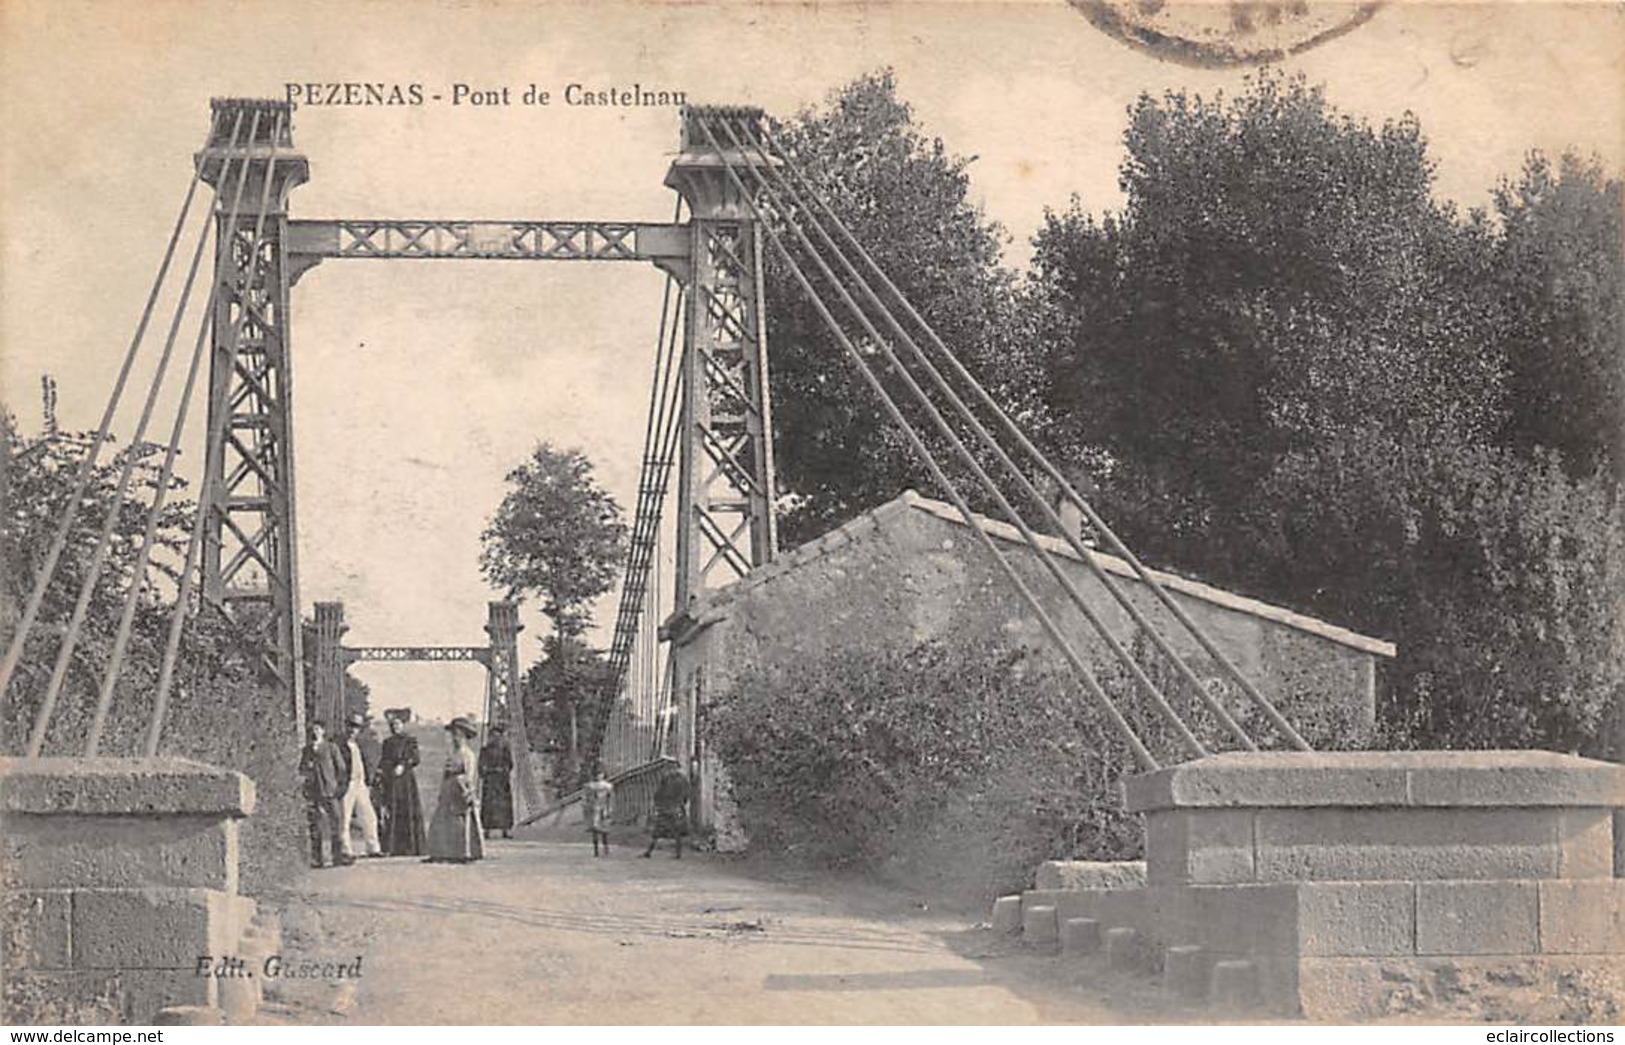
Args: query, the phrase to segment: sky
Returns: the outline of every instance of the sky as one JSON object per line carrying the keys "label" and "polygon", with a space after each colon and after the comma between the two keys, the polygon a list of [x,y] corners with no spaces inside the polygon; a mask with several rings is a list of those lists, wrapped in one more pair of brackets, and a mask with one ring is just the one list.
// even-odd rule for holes
{"label": "sky", "polygon": [[[1238,90],[1246,70],[1200,70],[1161,61],[1104,35],[1062,2],[777,3],[315,2],[308,0],[8,0],[0,8],[0,399],[28,432],[39,429],[39,375],[56,377],[64,426],[94,429],[148,289],[206,129],[210,96],[282,96],[286,82],[420,83],[444,100],[419,107],[300,107],[294,118],[294,143],[310,159],[311,181],[292,193],[292,216],[669,221],[673,198],[661,181],[678,143],[675,109],[564,107],[556,97],[568,83],[681,90],[696,104],[755,104],[779,114],[816,104],[850,78],[889,65],[923,128],[974,160],[972,195],[1008,232],[1007,261],[1021,266],[1046,207],[1064,207],[1074,194],[1091,211],[1115,207],[1125,110],[1141,92]],[[652,267],[630,264],[328,261],[304,276],[292,295],[292,341],[302,602],[344,600],[353,644],[480,644],[489,590],[478,573],[479,534],[503,494],[503,476],[541,440],[582,449],[619,503],[633,506],[663,278]],[[1365,24],[1283,63],[1324,87],[1334,106],[1377,121],[1415,112],[1437,160],[1436,192],[1465,206],[1484,206],[1498,177],[1516,174],[1529,148],[1596,153],[1613,172],[1625,165],[1625,8],[1607,3],[1504,2],[1465,4],[1391,3]],[[407,703],[432,716],[479,709],[484,681],[473,666],[360,665],[381,707]],[[510,89],[510,106],[451,105],[454,85]],[[201,407],[194,412],[182,473],[201,467]],[[526,607],[525,663],[546,622]],[[518,104],[528,84],[554,90],[549,107]],[[597,612],[606,646],[614,598]],[[132,431],[136,395],[113,427]]]}

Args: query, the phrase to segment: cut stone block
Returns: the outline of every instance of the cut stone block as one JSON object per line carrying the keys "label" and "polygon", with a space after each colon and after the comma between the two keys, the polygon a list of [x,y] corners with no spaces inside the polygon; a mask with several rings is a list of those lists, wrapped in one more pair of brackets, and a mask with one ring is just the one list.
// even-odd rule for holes
{"label": "cut stone block", "polygon": [[1295,954],[1298,943],[1298,886],[1290,883],[1269,884],[1250,883],[1235,885],[1201,885],[1148,888],[1146,908],[1154,914],[1146,930],[1159,941],[1204,944],[1215,954],[1238,956],[1249,954]]}
{"label": "cut stone block", "polygon": [[1201,810],[1149,811],[1145,816],[1147,863],[1148,884],[1202,883],[1207,884],[1254,881],[1254,812],[1250,810]]}
{"label": "cut stone block", "polygon": [[1614,811],[1600,808],[1563,810],[1558,820],[1558,840],[1559,856],[1557,877],[1563,879],[1606,879],[1614,876]]}
{"label": "cut stone block", "polygon": [[235,954],[252,901],[212,890],[184,889],[151,889],[143,890],[80,890],[73,901],[73,959],[76,969],[172,969],[194,974],[199,956]]}
{"label": "cut stone block", "polygon": [[1061,943],[1063,953],[1067,955],[1091,955],[1099,953],[1103,944],[1101,926],[1098,920],[1090,918],[1068,918],[1061,925]]}
{"label": "cut stone block", "polygon": [[1314,809],[1264,809],[1257,812],[1257,877],[1259,881],[1474,879],[1553,878],[1559,873],[1558,825],[1562,812],[1551,809]]}
{"label": "cut stone block", "polygon": [[3,933],[5,962],[8,967],[19,969],[68,969],[71,965],[72,906],[70,893],[65,890],[0,894],[0,933]]}
{"label": "cut stone block", "polygon": [[1414,752],[1239,752],[1216,755],[1129,778],[1125,786],[1125,809],[1130,812],[1189,807],[1618,807],[1625,806],[1625,766],[1548,752],[1530,751],[1418,751]]}
{"label": "cut stone block", "polygon": [[1206,997],[1210,986],[1211,968],[1211,958],[1204,947],[1193,945],[1179,945],[1166,948],[1164,952],[1163,987],[1177,997],[1190,1000],[1200,1000]]}
{"label": "cut stone block", "polygon": [[1539,882],[1539,950],[1549,954],[1625,954],[1625,879]]}
{"label": "cut stone block", "polygon": [[1406,955],[1415,953],[1415,886],[1409,882],[1313,882],[1298,886],[1298,953],[1304,955]]}
{"label": "cut stone block", "polygon": [[240,849],[238,822],[213,816],[103,816],[6,814],[4,838],[0,838],[0,865],[13,888],[94,888],[195,887],[237,892]]}
{"label": "cut stone block", "polygon": [[1259,996],[1258,976],[1253,962],[1239,959],[1216,960],[1212,966],[1208,996],[1212,1004],[1219,1009],[1231,1012],[1242,1012],[1257,1008]]}
{"label": "cut stone block", "polygon": [[101,816],[149,816],[162,814],[215,815],[241,818],[253,812],[255,797],[253,781],[239,773],[180,758],[79,758],[47,757],[30,759],[0,758],[0,809],[9,814]]}
{"label": "cut stone block", "polygon": [[994,904],[992,915],[992,930],[997,933],[1012,934],[1023,929],[1022,897],[1018,895],[1010,895],[997,898]]}
{"label": "cut stone block", "polygon": [[1453,882],[1421,882],[1417,884],[1417,953],[1423,955],[1509,955],[1534,954],[1538,949],[1538,884],[1533,881],[1461,881]]}
{"label": "cut stone block", "polygon": [[1051,945],[1057,942],[1059,937],[1056,910],[1054,905],[1023,905],[1023,938],[1030,943]]}
{"label": "cut stone block", "polygon": [[1058,890],[1088,888],[1128,888],[1145,886],[1147,878],[1147,867],[1144,861],[1103,862],[1099,861],[1045,861],[1036,872],[1036,885],[1039,890]]}

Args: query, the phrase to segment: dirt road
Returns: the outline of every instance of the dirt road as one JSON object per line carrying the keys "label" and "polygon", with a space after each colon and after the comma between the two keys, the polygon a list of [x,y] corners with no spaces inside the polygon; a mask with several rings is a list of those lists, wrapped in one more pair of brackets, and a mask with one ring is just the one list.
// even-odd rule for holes
{"label": "dirt road", "polygon": [[905,892],[837,877],[770,869],[704,853],[640,859],[638,839],[619,840],[610,858],[594,859],[590,845],[573,830],[559,830],[539,840],[492,842],[487,861],[467,866],[432,865],[405,859],[363,860],[354,867],[312,872],[303,895],[285,906],[284,960],[363,961],[359,981],[283,981],[267,985],[266,1022],[392,1024],[1070,1023],[1202,1022],[1204,1014],[1170,1009],[1151,983],[1112,976],[1098,967],[1031,953],[961,919],[927,910]]}

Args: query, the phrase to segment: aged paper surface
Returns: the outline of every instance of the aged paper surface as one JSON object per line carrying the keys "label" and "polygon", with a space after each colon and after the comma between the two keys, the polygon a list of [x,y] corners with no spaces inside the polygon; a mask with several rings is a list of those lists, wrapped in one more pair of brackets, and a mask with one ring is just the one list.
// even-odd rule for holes
{"label": "aged paper surface", "polygon": [[[1334,106],[1376,121],[1414,111],[1438,163],[1436,192],[1466,208],[1486,206],[1498,177],[1515,176],[1528,150],[1594,152],[1615,173],[1625,161],[1625,17],[1614,3],[1403,3],[1314,7],[1312,21],[1260,43],[1237,32],[1236,9],[1303,11],[1296,4],[1069,4],[1056,0],[866,3],[562,3],[465,0],[239,3],[222,0],[3,0],[0,28],[0,398],[25,432],[38,431],[40,377],[54,378],[63,428],[93,429],[205,133],[211,96],[295,97],[294,143],[310,159],[311,179],[291,196],[295,217],[670,221],[672,195],[661,183],[678,143],[678,103],[755,105],[784,116],[818,103],[856,76],[889,66],[924,131],[971,156],[972,195],[1009,233],[1006,262],[1023,267],[1044,211],[1077,196],[1093,212],[1115,207],[1125,108],[1142,92],[1238,90],[1252,65],[1226,63],[1249,47],[1292,51],[1278,64],[1323,85]],[[478,643],[489,591],[476,570],[480,532],[502,492],[503,475],[540,439],[584,449],[621,503],[634,503],[661,277],[648,266],[330,262],[303,277],[293,296],[301,590],[305,601],[344,600],[354,643]],[[873,958],[917,946],[856,919],[804,940],[852,963],[811,968],[786,959],[766,977],[730,957],[721,987],[667,953],[665,975],[694,989],[687,1007],[623,1009],[590,988],[573,1004],[569,983],[607,955],[682,943],[687,923],[586,908],[527,909],[523,881],[507,880],[463,910],[461,927],[506,954],[495,987],[463,990],[457,1003],[419,1003],[435,980],[412,979],[387,955],[367,953],[364,1016],[412,1022],[828,1022],[910,1022],[941,1018],[897,999],[962,989],[964,1021],[1059,1021],[1111,1017],[995,985],[972,970]],[[411,704],[440,719],[480,709],[481,683],[453,666],[425,666],[414,676],[370,675],[387,705]],[[357,1003],[338,986],[289,1018],[338,1020]],[[1108,10],[1117,7],[1161,35],[1235,45],[1157,48]],[[526,939],[577,931],[593,941],[581,955],[545,953]],[[714,910],[756,909],[763,883],[743,880]],[[549,1008],[515,1002],[534,977],[552,982]],[[877,994],[843,994],[822,977],[869,976]],[[748,937],[750,925],[716,913],[716,939]],[[180,470],[194,477],[203,457],[196,424]],[[525,634],[520,661],[535,659],[537,635]],[[390,908],[388,897],[355,897],[356,905]],[[839,934],[873,949],[834,947]]]}

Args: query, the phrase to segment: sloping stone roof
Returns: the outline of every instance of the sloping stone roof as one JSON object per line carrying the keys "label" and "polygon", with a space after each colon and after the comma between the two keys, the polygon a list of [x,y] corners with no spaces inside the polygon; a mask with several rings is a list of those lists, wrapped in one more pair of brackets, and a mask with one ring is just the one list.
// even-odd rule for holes
{"label": "sloping stone roof", "polygon": [[[920,511],[957,526],[969,528],[954,506],[909,491],[786,553],[727,586],[698,593],[686,614],[681,611],[666,623],[669,629],[685,616],[689,628],[702,628],[726,617],[728,606],[739,596],[822,557],[833,550],[882,527],[885,522],[911,511]],[[1168,590],[1230,610],[1268,620],[1378,657],[1395,658],[1396,645],[1299,613],[1220,589],[1179,575],[1147,568],[1146,573]],[[995,539],[1026,547],[1025,540],[1014,526],[976,514],[977,525]],[[1138,574],[1127,561],[1107,553],[1096,551],[1093,558],[1110,574],[1139,582]],[[1057,557],[1082,562],[1068,541],[1038,534],[1039,545]]]}

